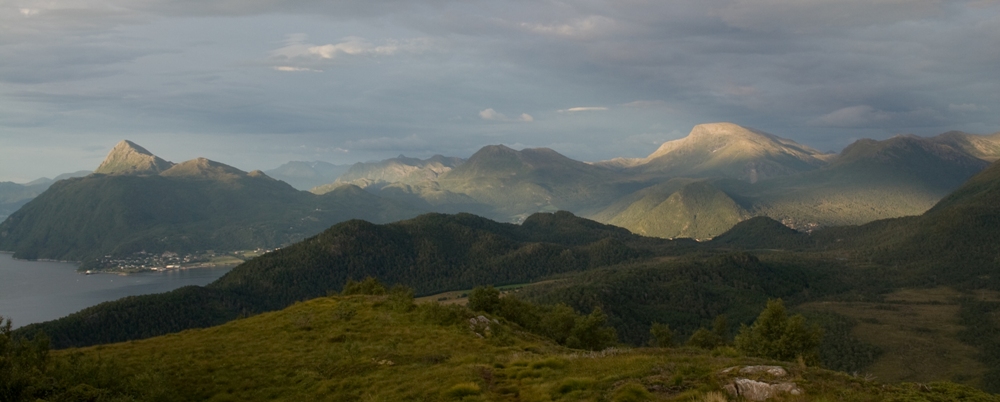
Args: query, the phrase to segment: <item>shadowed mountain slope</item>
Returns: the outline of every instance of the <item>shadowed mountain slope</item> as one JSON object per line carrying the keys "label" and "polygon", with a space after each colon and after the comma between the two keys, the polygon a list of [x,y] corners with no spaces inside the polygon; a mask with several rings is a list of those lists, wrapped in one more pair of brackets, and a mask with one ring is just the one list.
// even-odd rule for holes
{"label": "shadowed mountain slope", "polygon": [[244,314],[280,309],[297,301],[318,297],[339,289],[347,280],[374,276],[389,284],[403,283],[414,288],[418,294],[432,294],[448,290],[467,289],[484,284],[516,284],[563,272],[577,271],[629,261],[656,254],[669,255],[685,252],[698,246],[692,242],[673,242],[636,236],[618,228],[579,218],[567,213],[532,215],[521,225],[499,223],[469,214],[450,215],[428,214],[410,220],[381,225],[356,220],[340,223],[314,237],[248,261],[204,288],[190,287],[163,294],[132,297],[95,306],[58,320],[22,327],[23,334],[43,329],[58,347],[114,342],[158,335],[189,328],[216,325]]}
{"label": "shadowed mountain slope", "polygon": [[1000,289],[1000,210],[1000,163],[996,163],[973,177],[922,215],[874,221],[860,226],[842,226],[825,228],[809,234],[794,234],[774,228],[773,222],[753,220],[737,226],[712,242],[745,249],[769,248],[791,248],[809,251],[834,251],[857,260],[894,268],[899,281],[908,283],[912,286],[935,284],[950,284],[966,287]]}
{"label": "shadowed mountain slope", "polygon": [[16,211],[22,206],[46,190],[55,182],[69,178],[86,176],[92,172],[88,171],[77,171],[77,172],[62,174],[52,179],[44,178],[37,179],[24,184],[9,182],[0,182],[0,221],[4,220],[8,216]]}
{"label": "shadowed mountain slope", "polygon": [[517,151],[502,145],[494,145],[483,148],[461,165],[438,179],[441,189],[468,196],[477,201],[490,206],[508,219],[519,220],[532,213],[565,210],[581,213],[603,207],[622,195],[640,188],[633,182],[628,182],[618,173],[610,169],[572,160],[548,148],[528,149]]}
{"label": "shadowed mountain slope", "polygon": [[[141,251],[160,253],[167,251],[184,253],[207,250],[232,250],[276,247],[296,241],[319,232],[335,223],[354,218],[365,218],[379,223],[415,216],[418,212],[409,206],[381,198],[351,186],[320,196],[297,190],[258,171],[247,173],[227,165],[200,158],[172,166],[156,175],[114,174],[98,174],[58,182],[0,224],[0,249],[14,251],[16,258],[35,259],[39,258],[82,261],[85,267],[93,266],[98,258],[128,256]],[[121,152],[112,152],[108,160],[121,160]],[[103,166],[115,165],[106,161]]]}
{"label": "shadowed mountain slope", "polygon": [[948,146],[939,144],[929,139],[912,136],[898,136],[884,141],[860,140],[848,147],[827,167],[797,176],[763,182],[756,186],[733,186],[725,189],[754,202],[753,214],[767,216],[800,226],[826,226],[860,224],[881,219],[921,214],[968,179],[986,167],[988,163]]}

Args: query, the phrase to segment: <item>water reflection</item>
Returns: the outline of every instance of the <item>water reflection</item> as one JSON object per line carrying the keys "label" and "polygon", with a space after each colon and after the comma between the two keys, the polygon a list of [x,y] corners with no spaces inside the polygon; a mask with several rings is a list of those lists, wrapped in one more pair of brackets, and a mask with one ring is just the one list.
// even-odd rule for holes
{"label": "water reflection", "polygon": [[86,275],[76,272],[77,265],[70,263],[14,260],[10,254],[0,254],[0,316],[12,318],[15,327],[59,318],[87,307],[128,296],[166,292],[183,286],[208,284],[228,272],[232,268],[204,268],[143,273],[124,276],[105,274]]}

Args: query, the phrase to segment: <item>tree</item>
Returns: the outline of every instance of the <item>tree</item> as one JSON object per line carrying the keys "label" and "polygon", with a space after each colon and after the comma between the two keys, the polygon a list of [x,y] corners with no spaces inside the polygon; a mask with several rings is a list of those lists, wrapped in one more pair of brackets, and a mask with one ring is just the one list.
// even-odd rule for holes
{"label": "tree", "polygon": [[653,323],[650,329],[650,335],[651,337],[650,342],[652,346],[664,348],[668,348],[673,346],[673,340],[674,334],[668,324]]}
{"label": "tree", "polygon": [[613,328],[606,326],[606,321],[607,317],[598,306],[589,315],[577,318],[576,323],[571,332],[571,336],[566,341],[566,346],[580,349],[601,350],[614,345],[617,341],[617,336],[616,332]]}
{"label": "tree", "polygon": [[720,339],[719,344],[726,344],[729,337],[729,327],[727,317],[724,313],[715,317],[713,324],[713,333]]}
{"label": "tree", "polygon": [[29,399],[31,389],[44,375],[47,370],[49,351],[49,342],[47,337],[41,335],[32,340],[21,339],[15,338],[12,334],[12,321],[0,316],[0,401]]}
{"label": "tree", "polygon": [[819,360],[819,348],[822,338],[822,330],[816,325],[807,325],[803,316],[799,314],[788,318],[786,310],[781,299],[768,301],[766,306],[753,324],[749,327],[742,325],[738,334],[735,339],[735,345],[738,350],[750,356],[761,357],[779,360],[789,361],[801,358],[808,364],[817,364]]}
{"label": "tree", "polygon": [[687,345],[704,349],[713,349],[723,344],[722,339],[714,332],[703,327],[701,327],[693,333],[687,341]]}
{"label": "tree", "polygon": [[473,289],[468,296],[468,307],[474,311],[481,311],[493,314],[498,312],[500,309],[500,292],[492,286],[488,286],[484,287],[480,286]]}

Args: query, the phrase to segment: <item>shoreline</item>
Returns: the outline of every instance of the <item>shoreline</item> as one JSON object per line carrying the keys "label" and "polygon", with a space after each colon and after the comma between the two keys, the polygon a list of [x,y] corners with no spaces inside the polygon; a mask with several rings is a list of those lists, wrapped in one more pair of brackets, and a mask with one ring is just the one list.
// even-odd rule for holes
{"label": "shoreline", "polygon": [[75,272],[82,275],[105,274],[109,274],[121,276],[126,276],[134,274],[157,272],[166,272],[182,270],[199,269],[212,269],[233,268],[240,264],[221,264],[203,263],[198,265],[188,266],[183,266],[175,268],[155,267],[132,271],[124,272],[117,272],[113,270],[81,270],[82,263],[77,261],[71,261],[47,259],[23,259],[13,257],[14,252],[8,251],[0,251],[0,255],[9,255],[12,261],[31,262],[41,262],[65,264],[70,264],[75,266]]}
{"label": "shoreline", "polygon": [[83,263],[76,261],[55,260],[49,259],[35,259],[33,260],[29,259],[25,259],[13,257],[14,251],[0,251],[0,255],[1,254],[11,255],[12,260],[20,261],[37,262],[47,262],[62,263],[79,265]]}
{"label": "shoreline", "polygon": [[124,272],[118,272],[111,270],[97,270],[77,271],[85,275],[102,274],[111,274],[121,276],[127,276],[135,274],[156,272],[156,273],[186,270],[197,269],[212,269],[233,268],[240,264],[212,264],[208,265],[185,266],[174,268],[163,268],[155,267],[132,271]]}

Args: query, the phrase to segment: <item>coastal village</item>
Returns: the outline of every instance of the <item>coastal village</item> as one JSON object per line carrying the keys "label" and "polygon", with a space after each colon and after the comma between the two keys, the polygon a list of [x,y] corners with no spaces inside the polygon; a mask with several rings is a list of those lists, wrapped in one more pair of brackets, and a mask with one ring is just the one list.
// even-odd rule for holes
{"label": "coastal village", "polygon": [[222,267],[227,266],[235,266],[251,258],[275,251],[280,248],[268,249],[259,248],[252,250],[243,250],[224,252],[209,251],[185,254],[168,251],[161,253],[152,253],[145,251],[140,251],[128,256],[107,255],[97,260],[96,265],[93,269],[85,271],[86,274],[103,273],[127,274],[152,271],[163,271],[181,269]]}

